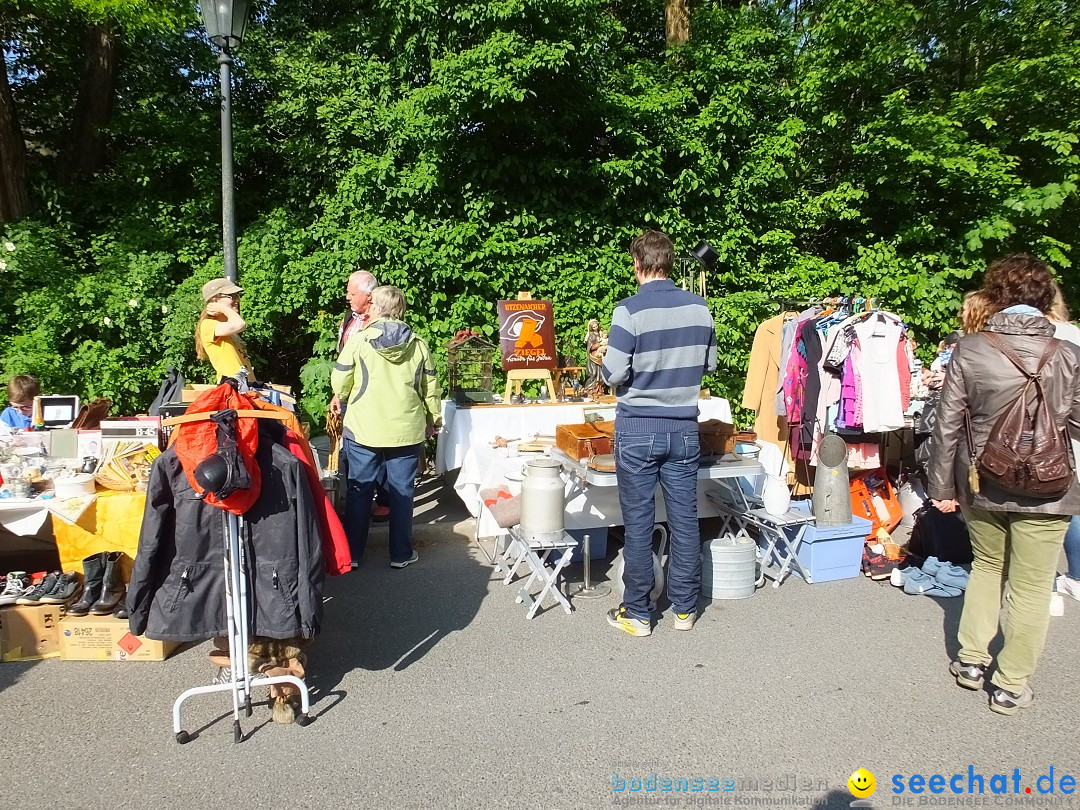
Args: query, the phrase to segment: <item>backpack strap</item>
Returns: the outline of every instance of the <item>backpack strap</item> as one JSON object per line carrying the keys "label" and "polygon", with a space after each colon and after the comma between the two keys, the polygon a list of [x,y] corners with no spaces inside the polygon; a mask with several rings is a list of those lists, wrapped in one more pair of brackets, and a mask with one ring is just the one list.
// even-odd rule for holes
{"label": "backpack strap", "polygon": [[1054,338],[1050,338],[1035,371],[1030,373],[1005,340],[993,332],[983,331],[982,334],[999,350],[1029,379],[1038,377],[1042,370],[1061,345],[1061,340]]}

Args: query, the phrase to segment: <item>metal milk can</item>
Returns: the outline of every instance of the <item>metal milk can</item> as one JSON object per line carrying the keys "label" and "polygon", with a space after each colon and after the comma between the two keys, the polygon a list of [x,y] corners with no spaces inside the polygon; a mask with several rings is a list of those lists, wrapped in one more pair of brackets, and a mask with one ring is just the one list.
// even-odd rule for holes
{"label": "metal milk can", "polygon": [[564,484],[560,474],[562,469],[560,462],[547,458],[536,458],[530,460],[523,469],[524,476],[521,491],[522,502],[521,531],[527,534],[560,534],[564,528]]}

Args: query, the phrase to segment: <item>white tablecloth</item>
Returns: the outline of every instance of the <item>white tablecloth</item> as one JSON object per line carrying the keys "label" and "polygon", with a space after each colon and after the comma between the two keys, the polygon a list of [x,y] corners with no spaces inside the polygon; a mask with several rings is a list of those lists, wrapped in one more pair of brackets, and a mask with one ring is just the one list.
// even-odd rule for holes
{"label": "white tablecloth", "polygon": [[0,501],[0,527],[14,535],[21,536],[40,536],[50,512],[40,501],[25,499],[6,499]]}
{"label": "white tablecloth", "polygon": [[[610,408],[613,417],[614,406],[587,404],[500,406],[459,409],[452,403],[444,402],[444,429],[439,440],[437,468],[440,472],[460,467],[455,490],[473,516],[478,517],[478,534],[483,537],[495,535],[498,528],[488,512],[480,509],[479,490],[506,483],[513,494],[519,493],[523,466],[537,454],[518,454],[514,446],[501,449],[492,448],[489,443],[497,435],[529,441],[534,434],[553,434],[556,425],[584,422],[583,409]],[[565,475],[566,526],[570,530],[623,525],[617,487],[611,486],[582,485],[577,476]],[[759,475],[761,466],[755,463],[734,465],[729,463],[701,469],[697,490],[699,517],[716,517],[719,513],[705,495],[712,477]],[[725,399],[702,400],[701,420],[716,418],[730,422],[730,405]],[[656,521],[666,521],[666,509],[658,486],[656,502]]]}
{"label": "white tablecloth", "polygon": [[[585,411],[603,413],[605,419],[614,419],[614,404],[581,403],[517,405],[494,405],[459,408],[453,401],[444,401],[442,407],[443,429],[438,438],[436,457],[436,472],[440,474],[464,466],[470,447],[487,447],[496,436],[512,439],[528,440],[536,433],[553,436],[557,424],[583,424]],[[731,422],[730,405],[726,399],[713,398],[700,401],[700,420],[716,419]]]}

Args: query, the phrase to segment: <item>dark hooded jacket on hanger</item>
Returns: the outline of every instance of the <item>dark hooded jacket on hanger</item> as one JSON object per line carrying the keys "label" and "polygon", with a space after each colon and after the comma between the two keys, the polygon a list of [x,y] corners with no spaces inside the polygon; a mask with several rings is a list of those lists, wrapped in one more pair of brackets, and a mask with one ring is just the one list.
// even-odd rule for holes
{"label": "dark hooded jacket on hanger", "polygon": [[[174,449],[170,448],[155,461],[151,472],[139,545],[128,593],[130,632],[157,640],[188,641],[228,635],[224,594],[225,510],[200,500],[187,478]],[[248,528],[249,598],[252,634],[271,638],[312,637],[319,631],[322,613],[323,557],[319,528],[302,462],[268,436],[262,434],[254,457],[263,478],[258,498],[242,517]]]}

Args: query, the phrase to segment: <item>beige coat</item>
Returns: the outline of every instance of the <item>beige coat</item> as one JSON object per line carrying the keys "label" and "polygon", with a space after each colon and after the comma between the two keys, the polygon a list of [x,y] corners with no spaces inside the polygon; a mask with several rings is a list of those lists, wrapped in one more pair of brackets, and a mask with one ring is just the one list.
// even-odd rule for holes
{"label": "beige coat", "polygon": [[775,405],[776,393],[779,387],[781,371],[779,367],[782,342],[783,315],[778,315],[761,323],[756,331],[750,356],[747,378],[744,389],[743,406],[757,412],[755,431],[760,439],[785,446],[788,439],[788,426],[785,416],[776,414]]}

